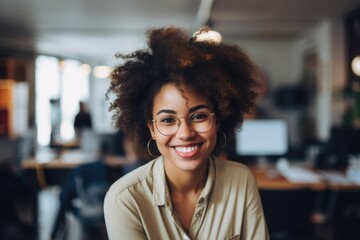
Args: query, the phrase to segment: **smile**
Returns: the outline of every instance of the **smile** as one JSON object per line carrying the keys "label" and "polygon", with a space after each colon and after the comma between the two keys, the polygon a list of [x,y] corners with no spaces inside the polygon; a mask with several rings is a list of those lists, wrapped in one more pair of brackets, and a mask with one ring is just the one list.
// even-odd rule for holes
{"label": "smile", "polygon": [[181,147],[174,147],[176,151],[183,153],[189,153],[195,151],[199,148],[199,145],[193,145],[195,146]]}

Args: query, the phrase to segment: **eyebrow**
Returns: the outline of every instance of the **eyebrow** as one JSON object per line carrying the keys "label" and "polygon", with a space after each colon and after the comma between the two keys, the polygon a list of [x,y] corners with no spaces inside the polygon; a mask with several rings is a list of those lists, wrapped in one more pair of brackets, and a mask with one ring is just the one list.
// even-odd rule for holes
{"label": "eyebrow", "polygon": [[[200,105],[190,108],[189,113],[192,113],[198,110],[203,108],[210,109],[210,107],[206,105],[200,104],[202,105]],[[167,109],[163,109],[159,111],[159,113],[158,111],[156,115],[158,115],[162,113],[165,113],[176,114],[177,112],[173,110]]]}
{"label": "eyebrow", "polygon": [[196,106],[192,108],[190,108],[189,112],[191,113],[203,108],[210,109],[209,106],[205,105],[200,105]]}

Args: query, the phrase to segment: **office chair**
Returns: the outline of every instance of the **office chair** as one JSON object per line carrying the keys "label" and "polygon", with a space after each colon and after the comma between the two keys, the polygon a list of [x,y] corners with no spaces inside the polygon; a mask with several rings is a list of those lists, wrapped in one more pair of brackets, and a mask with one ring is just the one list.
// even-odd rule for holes
{"label": "office chair", "polygon": [[96,231],[100,231],[105,232],[105,226],[103,210],[103,200],[108,189],[109,185],[105,183],[90,184],[86,187],[84,182],[84,178],[80,176],[75,177],[76,188],[78,193],[78,197],[75,202],[76,207],[78,208],[77,217],[80,223],[82,230],[83,239],[90,239],[90,235]]}
{"label": "office chair", "polygon": [[311,239],[312,234],[311,223],[311,215],[314,209],[315,201],[315,193],[308,189],[300,188],[298,189],[287,189],[283,190],[273,189],[260,190],[260,194],[265,215],[271,240],[296,240]]}
{"label": "office chair", "polygon": [[89,231],[104,228],[105,224],[103,214],[103,200],[108,189],[111,183],[108,178],[107,169],[106,165],[100,160],[95,162],[84,164],[74,169],[71,173],[66,183],[62,186],[62,190],[60,196],[60,206],[54,224],[52,234],[52,239],[64,239],[70,230],[68,228],[73,226],[68,224],[67,217],[70,216],[80,227],[80,234],[82,239],[89,239]]}

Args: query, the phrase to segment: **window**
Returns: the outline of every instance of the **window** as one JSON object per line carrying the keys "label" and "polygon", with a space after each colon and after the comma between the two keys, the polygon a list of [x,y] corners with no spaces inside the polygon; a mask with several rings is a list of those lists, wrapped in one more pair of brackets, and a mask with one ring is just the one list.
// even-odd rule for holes
{"label": "window", "polygon": [[60,143],[71,141],[75,136],[73,125],[74,118],[79,109],[79,101],[89,102],[89,66],[82,64],[78,61],[74,60],[63,60],[61,61],[57,58],[49,56],[39,55],[36,60],[36,112],[37,136],[37,141],[40,146],[45,146],[49,145],[50,141],[54,140]]}

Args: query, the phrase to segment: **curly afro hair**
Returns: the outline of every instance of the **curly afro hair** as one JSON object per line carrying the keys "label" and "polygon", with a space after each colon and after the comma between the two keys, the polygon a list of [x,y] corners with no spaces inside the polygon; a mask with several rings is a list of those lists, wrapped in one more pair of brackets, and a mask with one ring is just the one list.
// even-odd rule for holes
{"label": "curly afro hair", "polygon": [[217,119],[220,123],[219,131],[223,131],[228,138],[234,137],[236,130],[241,127],[244,118],[244,114],[250,112],[256,100],[258,84],[252,77],[255,68],[248,56],[236,45],[223,43],[217,44],[209,42],[198,42],[188,36],[183,30],[173,27],[153,29],[148,31],[148,49],[139,50],[127,55],[118,54],[117,57],[122,58],[126,62],[115,67],[110,76],[112,82],[107,94],[115,94],[115,99],[111,102],[109,110],[114,112],[113,119],[116,127],[121,128],[128,137],[144,146],[151,137],[147,124],[152,118],[152,113],[154,98],[164,84],[173,83],[179,86],[183,84],[191,87],[209,97],[213,103]]}

